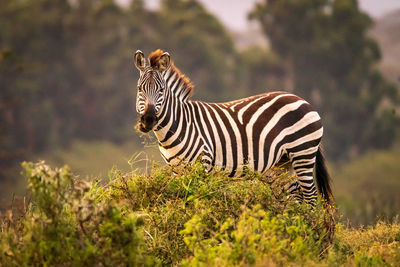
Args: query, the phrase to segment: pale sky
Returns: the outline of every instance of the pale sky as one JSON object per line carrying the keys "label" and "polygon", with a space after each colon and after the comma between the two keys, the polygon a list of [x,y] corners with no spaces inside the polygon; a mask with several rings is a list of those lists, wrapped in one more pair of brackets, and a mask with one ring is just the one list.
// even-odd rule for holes
{"label": "pale sky", "polygon": [[[247,18],[249,11],[254,7],[255,3],[261,0],[200,0],[206,7],[209,10],[213,13],[231,30],[240,31],[246,30],[249,25]],[[359,0],[360,7],[374,18],[378,18],[389,12],[400,8],[400,0]],[[158,6],[159,0],[145,0],[147,6],[151,8],[155,8]],[[122,4],[127,4],[129,0],[116,0]]]}

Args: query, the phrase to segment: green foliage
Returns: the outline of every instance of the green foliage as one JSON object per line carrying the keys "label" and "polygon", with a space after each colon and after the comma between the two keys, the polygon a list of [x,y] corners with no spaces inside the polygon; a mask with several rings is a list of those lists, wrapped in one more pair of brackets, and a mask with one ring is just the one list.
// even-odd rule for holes
{"label": "green foliage", "polygon": [[36,164],[23,163],[31,195],[31,202],[20,215],[9,211],[1,221],[0,242],[0,260],[5,266],[46,265],[70,266],[93,265],[111,266],[115,265],[144,266],[148,265],[217,266],[259,266],[272,265],[287,266],[310,265],[337,266],[378,266],[384,264],[393,267],[400,258],[400,224],[381,223],[367,229],[351,229],[338,224],[333,235],[332,228],[334,224],[332,214],[319,203],[315,209],[287,200],[282,188],[291,178],[277,169],[266,178],[249,171],[241,178],[228,178],[223,170],[206,173],[200,163],[178,168],[153,168],[151,175],[142,175],[114,170],[108,182],[102,185],[95,179],[77,179],[67,168],[53,169],[41,162]]}
{"label": "green foliage", "polygon": [[287,263],[294,262],[302,264],[308,259],[317,258],[321,252],[321,242],[326,241],[318,233],[317,229],[312,229],[309,223],[302,216],[296,215],[291,209],[290,213],[276,214],[263,210],[258,204],[251,209],[245,208],[237,220],[229,218],[218,227],[217,231],[209,238],[205,237],[207,232],[207,226],[201,223],[201,218],[196,215],[185,224],[185,229],[181,232],[185,237],[184,239],[189,248],[193,251],[194,257],[184,261],[184,265],[195,266],[203,266],[207,265],[216,266],[236,266],[241,264],[250,265],[266,261],[280,265]]}
{"label": "green foliage", "polygon": [[364,266],[397,266],[400,259],[400,224],[396,223],[390,224],[382,222],[378,222],[374,227],[370,227],[366,229],[356,229],[346,228],[342,225],[338,225],[336,233],[336,237],[332,247],[327,256],[328,263],[333,266],[341,265]]}
{"label": "green foliage", "polygon": [[[21,217],[9,213],[2,223],[1,241],[2,259],[13,265],[23,265],[30,263],[56,265],[60,264],[75,265],[79,263],[108,265],[126,263],[133,265],[151,263],[158,259],[164,264],[175,264],[188,259],[202,242],[219,243],[223,235],[231,235],[238,239],[248,227],[248,231],[257,230],[257,222],[246,226],[246,221],[256,213],[261,225],[265,225],[265,234],[280,229],[276,234],[276,243],[264,243],[265,246],[277,246],[273,250],[286,245],[290,248],[282,248],[282,255],[291,250],[294,261],[300,254],[301,248],[288,246],[293,242],[301,246],[302,238],[306,239],[305,244],[311,244],[309,238],[317,245],[313,249],[313,253],[320,253],[322,248],[330,243],[325,228],[329,217],[322,212],[312,213],[309,207],[287,201],[281,185],[291,179],[284,173],[280,174],[276,173],[265,179],[252,171],[240,178],[230,178],[222,171],[207,173],[200,163],[180,168],[154,168],[151,175],[123,174],[115,169],[107,185],[100,185],[96,180],[84,179],[76,179],[66,167],[54,171],[42,162],[37,164],[24,163],[25,172],[31,194],[32,202],[24,211]],[[301,237],[297,238],[295,233],[312,233],[312,237]],[[194,235],[191,226],[199,230],[198,236]],[[242,254],[255,249],[250,245]],[[261,239],[265,236],[261,232],[257,239]],[[231,231],[238,226],[238,231]],[[250,212],[250,207],[256,207]]]}
{"label": "green foliage", "polygon": [[90,266],[97,265],[109,266],[115,264],[119,265],[140,266],[147,265],[151,266],[155,263],[154,259],[144,254],[144,241],[140,229],[143,221],[131,211],[123,209],[111,200],[104,202],[98,202],[95,195],[97,183],[92,183],[75,179],[68,167],[52,170],[42,162],[36,164],[30,163],[23,164],[31,193],[32,202],[20,219],[9,212],[6,220],[2,220],[2,226],[0,246],[0,260],[4,266],[25,266],[32,265],[37,266],[46,265],[53,266],[58,265],[71,266],[86,265]]}
{"label": "green foliage", "polygon": [[154,256],[164,259],[164,263],[176,263],[190,254],[179,232],[184,228],[184,224],[194,216],[200,216],[202,222],[206,224],[209,228],[208,234],[216,230],[215,227],[230,217],[238,217],[241,212],[241,206],[245,204],[251,206],[257,203],[261,203],[265,209],[282,209],[285,204],[275,200],[269,185],[262,182],[257,174],[252,173],[245,177],[232,181],[223,171],[211,174],[205,172],[201,164],[196,164],[192,167],[180,168],[155,169],[150,177],[136,176],[126,179],[117,172],[115,178],[110,183],[114,190],[106,192],[104,196],[125,201],[127,206],[133,210],[140,211],[141,216],[146,220],[145,228],[149,242],[149,249]]}
{"label": "green foliage", "polygon": [[228,178],[222,170],[207,174],[201,164],[176,168],[153,168],[151,175],[125,174],[115,169],[110,180],[102,185],[94,179],[78,179],[65,167],[53,170],[42,162],[36,164],[23,163],[32,200],[22,214],[13,214],[10,210],[1,222],[0,243],[0,259],[4,266],[47,265],[77,266],[82,265],[118,265],[141,266],[161,264],[166,265],[201,266],[211,265],[216,266],[314,265],[379,266],[383,264],[394,265],[400,260],[400,225],[381,222],[367,229],[352,229],[337,224],[334,236],[331,230],[333,216],[319,203],[314,211],[307,206],[288,201],[282,189],[283,184],[291,178],[277,169],[268,177],[260,177],[257,173],[250,172],[239,178]]}

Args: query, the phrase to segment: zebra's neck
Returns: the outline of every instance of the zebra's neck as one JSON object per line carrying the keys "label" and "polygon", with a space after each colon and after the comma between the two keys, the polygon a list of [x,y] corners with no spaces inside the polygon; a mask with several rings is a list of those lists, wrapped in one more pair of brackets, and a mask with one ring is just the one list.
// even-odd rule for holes
{"label": "zebra's neck", "polygon": [[185,102],[189,99],[192,94],[193,90],[193,86],[189,79],[182,74],[174,65],[172,61],[171,64],[169,68],[164,72],[163,77],[166,82],[167,86],[170,90],[171,93],[178,99],[183,102]]}
{"label": "zebra's neck", "polygon": [[186,78],[174,65],[172,61],[170,67],[164,72],[163,77],[167,85],[166,92],[165,102],[160,110],[159,121],[156,127],[155,133],[160,145],[163,146],[172,135],[177,135],[178,127],[182,125],[182,120],[185,125],[192,119],[189,113],[188,99],[191,95],[193,90],[193,86],[188,78]]}
{"label": "zebra's neck", "polygon": [[192,121],[192,117],[190,113],[190,101],[187,101],[192,89],[186,78],[174,69],[170,68],[164,75],[164,78],[167,84],[165,101],[159,113],[159,121],[154,131],[160,146],[168,146],[171,140],[182,140],[184,131],[182,131],[183,127],[191,127]]}
{"label": "zebra's neck", "polygon": [[169,89],[168,91],[168,95],[160,113],[159,121],[154,132],[158,140],[158,143],[161,154],[168,163],[174,165],[182,161],[187,161],[192,157],[196,157],[198,153],[194,154],[197,150],[193,147],[189,147],[187,144],[193,143],[196,137],[196,144],[201,144],[202,142],[199,138],[199,134],[194,123],[194,117],[192,113],[192,108],[191,101],[183,101],[175,96]]}

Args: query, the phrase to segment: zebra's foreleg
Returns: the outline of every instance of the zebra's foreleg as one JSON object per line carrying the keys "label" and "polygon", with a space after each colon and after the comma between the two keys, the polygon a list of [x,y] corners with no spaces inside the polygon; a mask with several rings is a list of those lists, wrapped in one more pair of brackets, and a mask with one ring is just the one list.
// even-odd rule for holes
{"label": "zebra's foreleg", "polygon": [[213,163],[212,165],[213,160],[212,158],[212,154],[206,151],[203,151],[198,157],[203,166],[206,171],[207,172],[211,172],[213,168]]}

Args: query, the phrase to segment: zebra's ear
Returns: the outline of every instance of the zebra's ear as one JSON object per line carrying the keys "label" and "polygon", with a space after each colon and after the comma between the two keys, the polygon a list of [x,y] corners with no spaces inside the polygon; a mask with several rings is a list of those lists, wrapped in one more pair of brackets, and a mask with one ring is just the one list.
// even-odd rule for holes
{"label": "zebra's ear", "polygon": [[145,66],[145,57],[142,51],[138,50],[137,50],[134,57],[134,63],[137,69],[142,72],[144,70]]}
{"label": "zebra's ear", "polygon": [[157,69],[162,72],[163,71],[165,71],[170,65],[170,56],[168,52],[164,52],[160,57],[160,58],[157,63]]}

